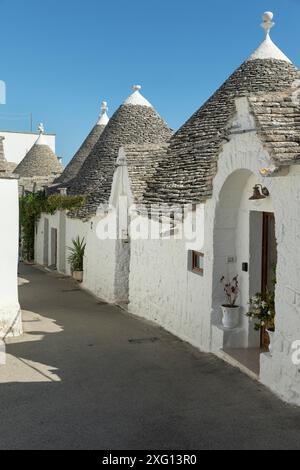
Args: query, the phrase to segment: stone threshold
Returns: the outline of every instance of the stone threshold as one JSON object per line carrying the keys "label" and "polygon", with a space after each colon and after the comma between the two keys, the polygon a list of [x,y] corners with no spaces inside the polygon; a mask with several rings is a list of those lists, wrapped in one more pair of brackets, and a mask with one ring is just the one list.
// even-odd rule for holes
{"label": "stone threshold", "polygon": [[252,379],[256,381],[260,381],[259,360],[255,366],[254,361],[258,356],[258,360],[261,353],[260,349],[230,349],[224,350],[222,349],[215,353],[215,355],[222,360],[228,363],[234,367],[239,369],[243,373],[250,377]]}

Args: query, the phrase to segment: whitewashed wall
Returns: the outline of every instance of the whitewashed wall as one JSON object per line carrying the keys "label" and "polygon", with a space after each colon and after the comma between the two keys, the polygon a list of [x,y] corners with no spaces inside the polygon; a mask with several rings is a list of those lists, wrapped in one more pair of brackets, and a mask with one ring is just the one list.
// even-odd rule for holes
{"label": "whitewashed wall", "polygon": [[[87,223],[84,223],[80,220],[68,218],[64,212],[58,212],[53,215],[43,213],[37,225],[35,244],[35,260],[38,264],[47,266],[51,264],[52,253],[51,252],[51,228],[57,229],[58,233],[57,256],[57,268],[60,273],[71,275],[69,263],[67,261],[69,253],[68,247],[72,247],[72,239],[78,236],[82,239],[86,237],[89,226]],[[46,256],[48,263],[45,263],[45,231],[46,227],[45,223],[46,219],[48,222],[48,252]]]}
{"label": "whitewashed wall", "polygon": [[100,240],[97,234],[97,225],[101,219],[100,217],[95,217],[86,225],[89,225],[86,236],[87,244],[85,261],[84,266],[84,281],[83,286],[88,290],[98,297],[109,302],[115,302],[115,279],[116,257],[116,240]]}
{"label": "whitewashed wall", "polygon": [[44,265],[44,235],[45,219],[48,219],[49,223],[48,229],[49,233],[48,259],[51,260],[51,228],[58,229],[58,271],[64,274],[71,274],[70,266],[67,260],[69,252],[68,247],[72,247],[72,240],[78,236],[86,241],[86,252],[84,262],[84,278],[82,286],[95,295],[109,302],[113,302],[116,300],[114,291],[115,281],[115,258],[116,242],[109,240],[100,240],[96,234],[97,224],[101,218],[95,217],[88,222],[84,222],[79,219],[74,219],[67,217],[63,212],[57,212],[54,216],[44,214],[39,222],[36,240],[36,259],[37,263]]}
{"label": "whitewashed wall", "polygon": [[[6,160],[13,163],[19,164],[38,139],[39,135],[35,133],[10,132],[6,131],[0,131],[0,136],[4,137],[5,139],[3,143],[4,147],[4,151]],[[45,134],[45,138],[49,146],[55,154],[56,139],[56,135]]]}
{"label": "whitewashed wall", "polygon": [[[39,264],[49,266],[51,263],[52,254],[51,251],[51,229],[54,228],[59,230],[59,213],[52,215],[46,214],[42,214],[42,215],[37,225],[36,231],[35,246],[35,261]],[[45,223],[46,219],[48,222],[48,252],[49,253],[45,254],[45,249],[44,240],[46,235],[45,230],[46,230]],[[58,231],[58,241],[61,235]],[[49,262],[44,262],[46,258]],[[58,249],[58,258],[59,256],[59,247]]]}
{"label": "whitewashed wall", "polygon": [[[181,240],[137,240],[131,242],[131,254],[129,296],[130,303],[129,308],[130,312],[157,323],[182,339],[205,351],[210,351],[210,321],[208,322],[203,314],[209,307],[209,296],[206,292],[206,274],[202,277],[188,270],[188,253],[185,242]],[[205,260],[204,273],[207,268],[207,260]]]}
{"label": "whitewashed wall", "polygon": [[[78,237],[82,240],[83,239],[87,240],[87,234],[89,226],[87,223],[83,223],[81,220],[75,219],[71,219],[66,216],[66,230],[65,241],[62,245],[61,252],[64,248],[65,252],[65,270],[60,269],[62,273],[66,273],[70,276],[71,272],[70,266],[67,260],[69,255],[68,247],[72,247],[72,240]],[[60,240],[62,240],[62,236],[60,234]],[[61,260],[61,254],[60,256],[60,262]]]}
{"label": "whitewashed wall", "polygon": [[22,334],[22,327],[20,307],[18,300],[18,287],[17,277],[18,259],[19,237],[19,232],[18,185],[18,181],[14,179],[6,179],[0,178],[0,211],[2,224],[0,234],[1,255],[0,272],[0,338],[8,336],[16,336]]}

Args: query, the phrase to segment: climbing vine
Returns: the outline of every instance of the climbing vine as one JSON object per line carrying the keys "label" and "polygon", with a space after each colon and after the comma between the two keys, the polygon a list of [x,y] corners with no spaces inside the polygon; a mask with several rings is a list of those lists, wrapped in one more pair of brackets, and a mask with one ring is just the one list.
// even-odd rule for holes
{"label": "climbing vine", "polygon": [[44,193],[40,192],[41,193],[30,193],[25,195],[20,198],[20,219],[21,235],[22,255],[23,259],[30,262],[34,260],[34,245],[36,224],[39,220],[42,213],[53,214],[60,210],[63,211],[78,209],[84,204],[85,197],[81,196],[71,196],[59,194],[54,194],[48,197]]}

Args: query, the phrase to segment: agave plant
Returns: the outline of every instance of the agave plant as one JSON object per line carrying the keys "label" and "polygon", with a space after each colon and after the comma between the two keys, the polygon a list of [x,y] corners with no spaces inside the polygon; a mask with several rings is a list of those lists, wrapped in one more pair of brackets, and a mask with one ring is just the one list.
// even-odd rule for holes
{"label": "agave plant", "polygon": [[70,263],[71,269],[73,272],[79,271],[83,271],[83,263],[85,252],[86,246],[85,239],[80,239],[79,235],[77,238],[72,240],[73,245],[74,246],[67,249],[71,252],[68,258],[68,262]]}

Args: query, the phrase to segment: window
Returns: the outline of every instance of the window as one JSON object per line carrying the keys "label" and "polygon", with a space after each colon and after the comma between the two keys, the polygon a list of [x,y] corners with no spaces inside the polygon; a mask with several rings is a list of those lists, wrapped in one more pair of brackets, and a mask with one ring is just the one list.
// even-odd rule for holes
{"label": "window", "polygon": [[194,251],[192,251],[191,254],[191,271],[195,273],[203,275],[204,273],[204,254],[200,252]]}

